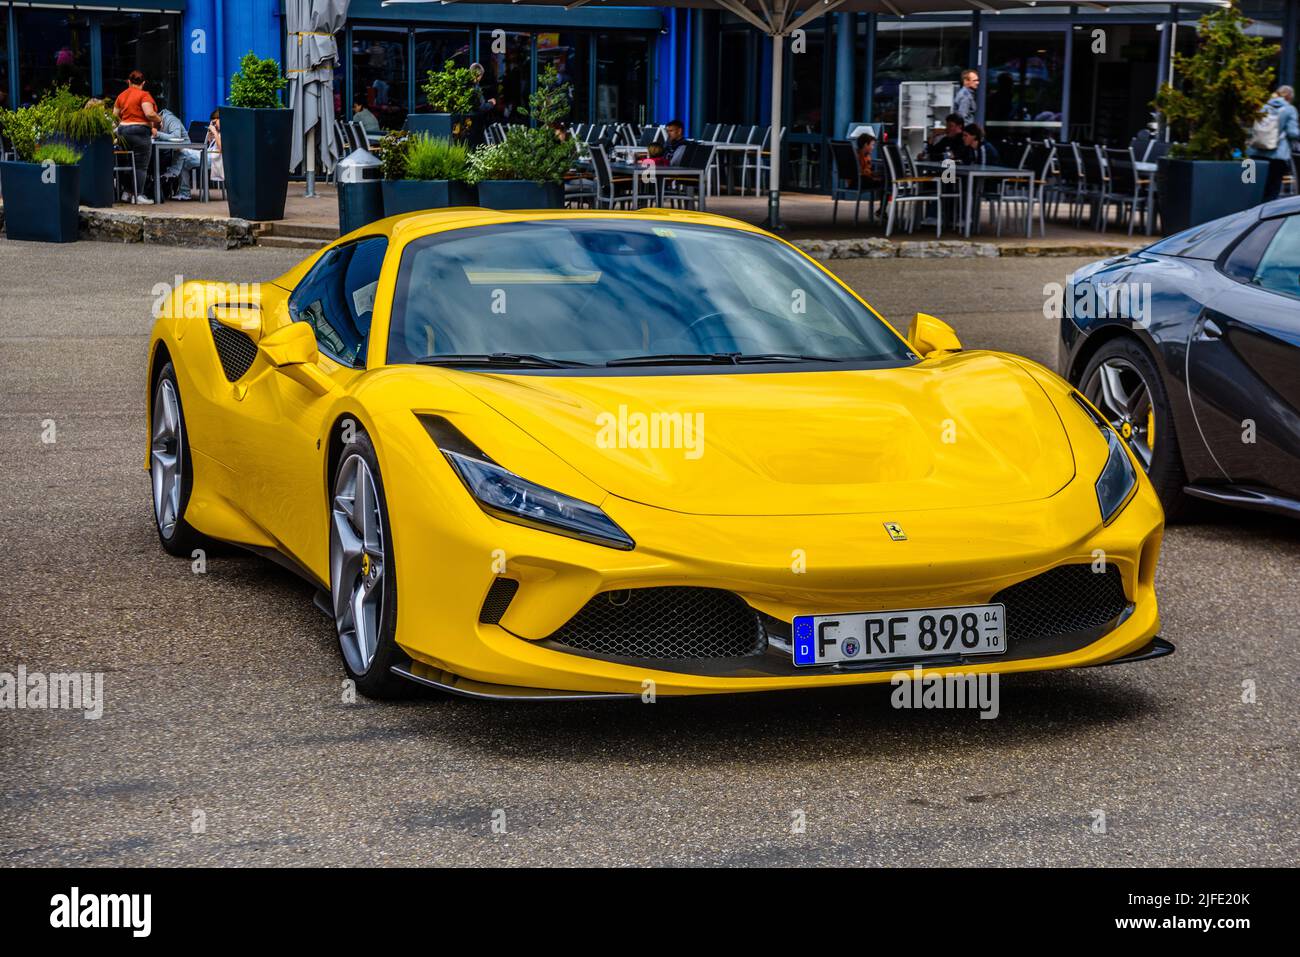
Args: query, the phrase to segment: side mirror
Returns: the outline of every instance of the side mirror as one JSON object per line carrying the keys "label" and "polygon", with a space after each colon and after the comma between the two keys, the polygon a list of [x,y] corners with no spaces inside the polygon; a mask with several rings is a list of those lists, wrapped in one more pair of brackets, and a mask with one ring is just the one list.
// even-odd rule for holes
{"label": "side mirror", "polygon": [[317,363],[319,356],[314,332],[306,322],[292,322],[270,333],[260,340],[259,347],[271,365],[280,368],[296,365]]}
{"label": "side mirror", "polygon": [[917,353],[923,357],[936,353],[961,351],[962,346],[954,330],[946,323],[928,314],[916,313],[908,331],[907,339]]}
{"label": "side mirror", "polygon": [[261,339],[263,327],[262,311],[260,305],[255,303],[232,302],[234,303],[218,303],[211,306],[209,314],[219,324],[244,334],[256,343]]}
{"label": "side mirror", "polygon": [[258,347],[269,363],[281,373],[318,396],[328,395],[336,389],[334,381],[322,371],[319,365],[319,352],[313,329],[307,322],[292,322],[262,337]]}

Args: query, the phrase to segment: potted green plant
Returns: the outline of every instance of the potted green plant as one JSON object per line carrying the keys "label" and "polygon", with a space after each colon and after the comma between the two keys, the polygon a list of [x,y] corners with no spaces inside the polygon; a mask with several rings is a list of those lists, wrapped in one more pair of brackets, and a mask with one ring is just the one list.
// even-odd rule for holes
{"label": "potted green plant", "polygon": [[429,209],[476,205],[475,189],[469,183],[469,150],[464,144],[423,134],[412,134],[402,131],[385,137],[382,156],[384,213],[389,216]]}
{"label": "potted green plant", "polygon": [[529,110],[537,125],[533,127],[510,126],[502,143],[477,149],[470,157],[471,179],[477,184],[479,206],[496,209],[562,208],[564,204],[564,178],[577,158],[576,144],[562,133],[562,123],[570,109],[570,85],[559,81],[557,69],[550,65],[539,79],[538,88],[529,98]]}
{"label": "potted green plant", "polygon": [[1275,52],[1263,37],[1247,35],[1244,29],[1250,22],[1235,5],[1207,13],[1200,21],[1197,48],[1192,55],[1175,55],[1175,74],[1185,78],[1183,90],[1167,84],[1161,88],[1153,104],[1175,130],[1186,134],[1186,141],[1172,148],[1158,164],[1157,193],[1162,221],[1167,232],[1176,232],[1261,203],[1265,186],[1266,164],[1245,165],[1243,159],[1252,127],[1270,93],[1268,60]]}
{"label": "potted green plant", "polygon": [[282,219],[287,195],[292,133],[292,111],[282,106],[280,94],[286,83],[276,60],[259,58],[251,51],[242,58],[239,70],[231,78],[230,105],[220,111],[223,154],[229,209],[232,216],[257,221]]}
{"label": "potted green plant", "polygon": [[474,113],[479,105],[481,95],[474,80],[474,75],[468,67],[456,67],[453,60],[447,60],[442,71],[429,71],[421,88],[426,98],[428,112],[408,113],[404,125],[406,130],[448,140],[464,140],[468,137],[475,119]]}
{"label": "potted green plant", "polygon": [[0,163],[0,192],[4,196],[5,230],[9,239],[50,242],[71,242],[77,240],[81,154],[65,143],[40,142],[50,132],[44,125],[49,115],[39,107],[35,106],[0,114],[0,129],[13,146],[17,159]]}
{"label": "potted green plant", "polygon": [[70,92],[65,85],[42,97],[38,107],[46,111],[45,130],[50,142],[64,142],[81,154],[80,171],[80,205],[96,207],[111,207],[115,202],[113,140],[114,122],[110,106],[100,99],[87,100]]}

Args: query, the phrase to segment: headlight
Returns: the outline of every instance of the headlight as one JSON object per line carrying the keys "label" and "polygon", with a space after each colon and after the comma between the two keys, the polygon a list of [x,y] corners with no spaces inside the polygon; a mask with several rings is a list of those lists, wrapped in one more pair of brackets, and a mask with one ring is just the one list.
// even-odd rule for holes
{"label": "headlight", "polygon": [[1076,392],[1071,396],[1098,428],[1107,443],[1109,454],[1105,465],[1095,484],[1096,493],[1103,522],[1108,522],[1126,500],[1137,481],[1136,471],[1120,437],[1106,421],[1100,417],[1080,394]]}
{"label": "headlight", "polygon": [[1103,522],[1107,522],[1126,500],[1137,480],[1136,472],[1122,441],[1113,430],[1108,429],[1107,440],[1110,452],[1106,463],[1096,483],[1096,492]]}
{"label": "headlight", "polygon": [[630,551],[636,543],[596,506],[533,483],[495,464],[444,448],[443,454],[484,511],[503,520],[561,534],[608,547]]}

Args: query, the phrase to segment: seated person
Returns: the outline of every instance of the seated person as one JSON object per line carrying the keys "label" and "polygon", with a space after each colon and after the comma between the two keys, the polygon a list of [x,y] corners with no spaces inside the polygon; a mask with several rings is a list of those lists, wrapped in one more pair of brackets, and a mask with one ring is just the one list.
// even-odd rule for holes
{"label": "seated person", "polygon": [[368,108],[366,99],[362,94],[354,95],[353,106],[353,121],[360,123],[366,136],[377,135],[381,132],[379,122],[376,117]]}
{"label": "seated person", "polygon": [[647,155],[639,161],[641,165],[667,166],[669,162],[668,158],[665,154],[664,145],[660,142],[653,142],[647,148]]}
{"label": "seated person", "polygon": [[936,133],[932,138],[926,150],[926,155],[929,160],[941,161],[949,155],[955,160],[959,160],[963,153],[964,144],[963,139],[965,124],[963,119],[959,114],[951,113],[945,118],[945,130]]}
{"label": "seated person", "polygon": [[873,166],[872,153],[874,147],[875,137],[869,133],[863,133],[857,139],[856,144],[862,188],[869,188],[883,185],[883,180],[875,171]]}
{"label": "seated person", "polygon": [[974,123],[970,123],[965,126],[963,133],[963,150],[962,161],[974,164],[993,165],[999,165],[999,153],[991,143],[986,142],[984,132],[980,126]]}

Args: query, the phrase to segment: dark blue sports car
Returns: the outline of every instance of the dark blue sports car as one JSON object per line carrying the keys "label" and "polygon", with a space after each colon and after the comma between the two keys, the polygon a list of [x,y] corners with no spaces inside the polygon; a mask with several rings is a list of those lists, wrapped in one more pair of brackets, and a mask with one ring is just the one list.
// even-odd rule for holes
{"label": "dark blue sports car", "polygon": [[1188,504],[1188,496],[1300,516],[1300,196],[1268,203],[1185,231],[1129,255],[1096,263],[1074,274],[1064,291],[1059,370],[1107,416],[1145,465],[1171,519]]}

